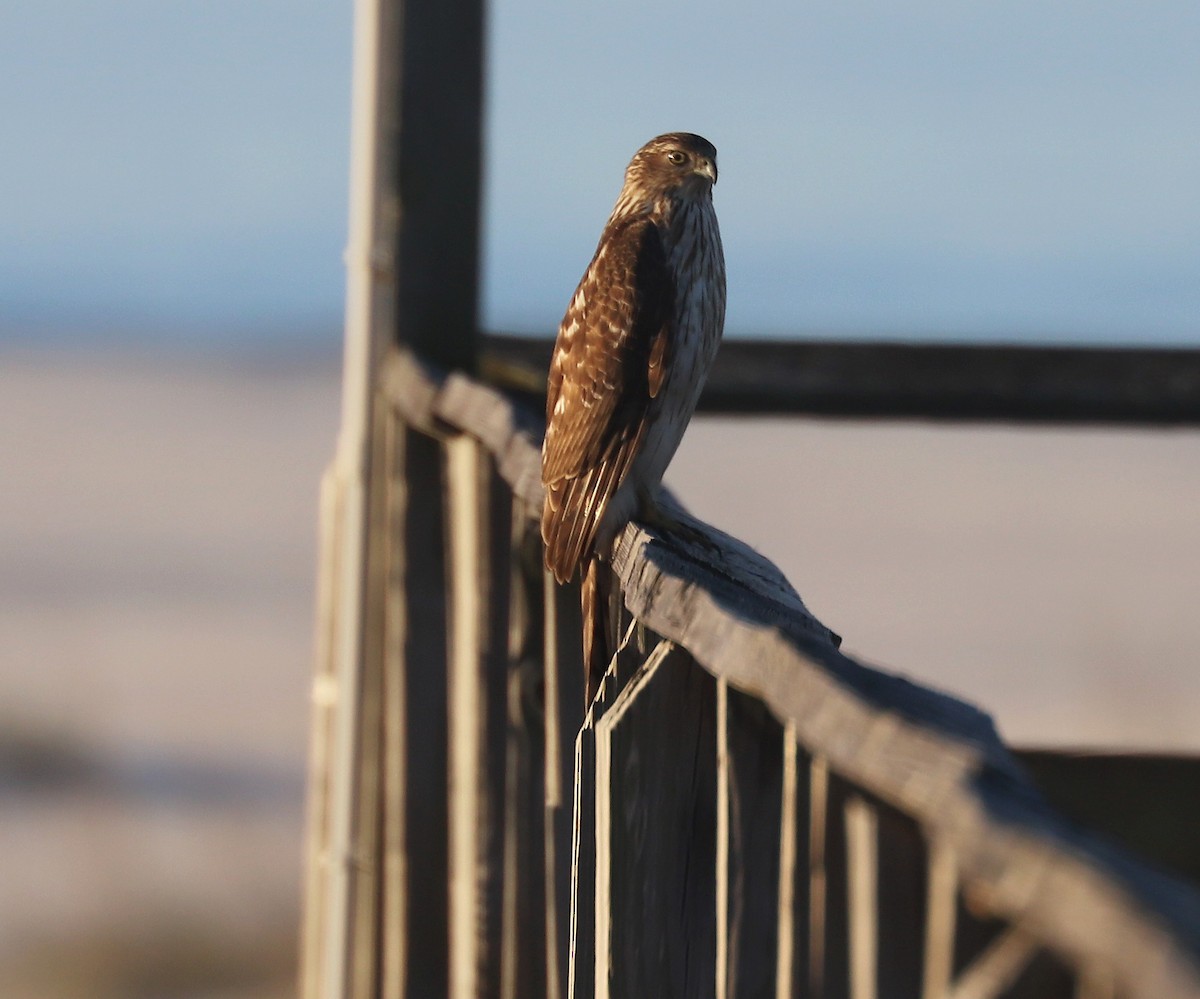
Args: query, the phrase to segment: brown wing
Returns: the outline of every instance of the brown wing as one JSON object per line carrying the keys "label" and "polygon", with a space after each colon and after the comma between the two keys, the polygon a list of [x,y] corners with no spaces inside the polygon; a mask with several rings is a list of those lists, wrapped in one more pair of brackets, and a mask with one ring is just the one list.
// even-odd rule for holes
{"label": "brown wing", "polygon": [[543,449],[542,477],[546,494],[542,525],[547,567],[565,582],[590,552],[608,501],[624,478],[640,447],[648,403],[660,391],[667,370],[673,289],[659,232],[650,220],[633,217],[608,226],[560,327],[549,377],[546,438]]}

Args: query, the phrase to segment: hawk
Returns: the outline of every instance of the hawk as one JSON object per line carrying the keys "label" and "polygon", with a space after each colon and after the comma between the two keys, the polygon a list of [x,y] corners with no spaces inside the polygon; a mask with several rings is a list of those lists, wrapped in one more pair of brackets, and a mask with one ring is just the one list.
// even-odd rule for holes
{"label": "hawk", "polygon": [[634,517],[668,532],[677,526],[656,507],[657,490],[693,413],[721,339],[726,299],[724,258],[711,191],[717,179],[716,147],[698,135],[680,132],[661,135],[639,149],[627,167],[621,192],[558,330],[548,381],[547,428],[541,460],[545,499],[541,528],[547,567],[561,584],[582,569],[585,660],[589,702],[603,670],[598,640],[597,558],[607,553],[615,536]]}

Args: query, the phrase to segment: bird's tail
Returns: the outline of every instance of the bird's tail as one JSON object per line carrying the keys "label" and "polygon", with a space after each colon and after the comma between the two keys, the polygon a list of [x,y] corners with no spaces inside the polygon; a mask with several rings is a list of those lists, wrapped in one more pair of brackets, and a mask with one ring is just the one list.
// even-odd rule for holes
{"label": "bird's tail", "polygon": [[582,576],[580,592],[581,596],[582,637],[585,692],[584,711],[588,710],[597,692],[608,666],[606,614],[607,596],[602,585],[600,560],[594,556],[587,560]]}

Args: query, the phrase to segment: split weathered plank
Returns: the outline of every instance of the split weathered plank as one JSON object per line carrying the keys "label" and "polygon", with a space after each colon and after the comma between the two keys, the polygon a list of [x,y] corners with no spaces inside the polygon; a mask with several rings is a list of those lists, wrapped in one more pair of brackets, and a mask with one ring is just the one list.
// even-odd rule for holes
{"label": "split weathered plank", "polygon": [[701,999],[715,995],[716,908],[715,903],[716,835],[716,688],[714,678],[694,665],[684,651],[672,647],[664,654],[652,654],[645,670],[631,679],[596,725],[597,757],[597,952],[596,999],[649,996]]}

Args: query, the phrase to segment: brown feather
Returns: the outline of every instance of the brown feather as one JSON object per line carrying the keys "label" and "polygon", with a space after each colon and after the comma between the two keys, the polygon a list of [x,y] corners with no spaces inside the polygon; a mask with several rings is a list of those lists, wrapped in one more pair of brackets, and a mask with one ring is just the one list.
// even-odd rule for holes
{"label": "brown feather", "polygon": [[581,581],[582,638],[585,691],[584,710],[592,703],[607,669],[604,604],[600,584],[600,560],[593,557],[588,559]]}
{"label": "brown feather", "polygon": [[543,478],[547,497],[542,526],[547,565],[561,583],[571,577],[590,551],[609,499],[618,488],[639,448],[648,403],[661,387],[673,292],[660,233],[651,219],[644,216],[613,221],[605,229],[596,252],[561,325],[548,385],[547,432],[543,453]]}
{"label": "brown feather", "polygon": [[654,339],[651,348],[648,371],[648,385],[649,395],[653,398],[658,396],[663,386],[667,372],[667,367],[665,359],[667,340],[666,331],[662,330]]}

